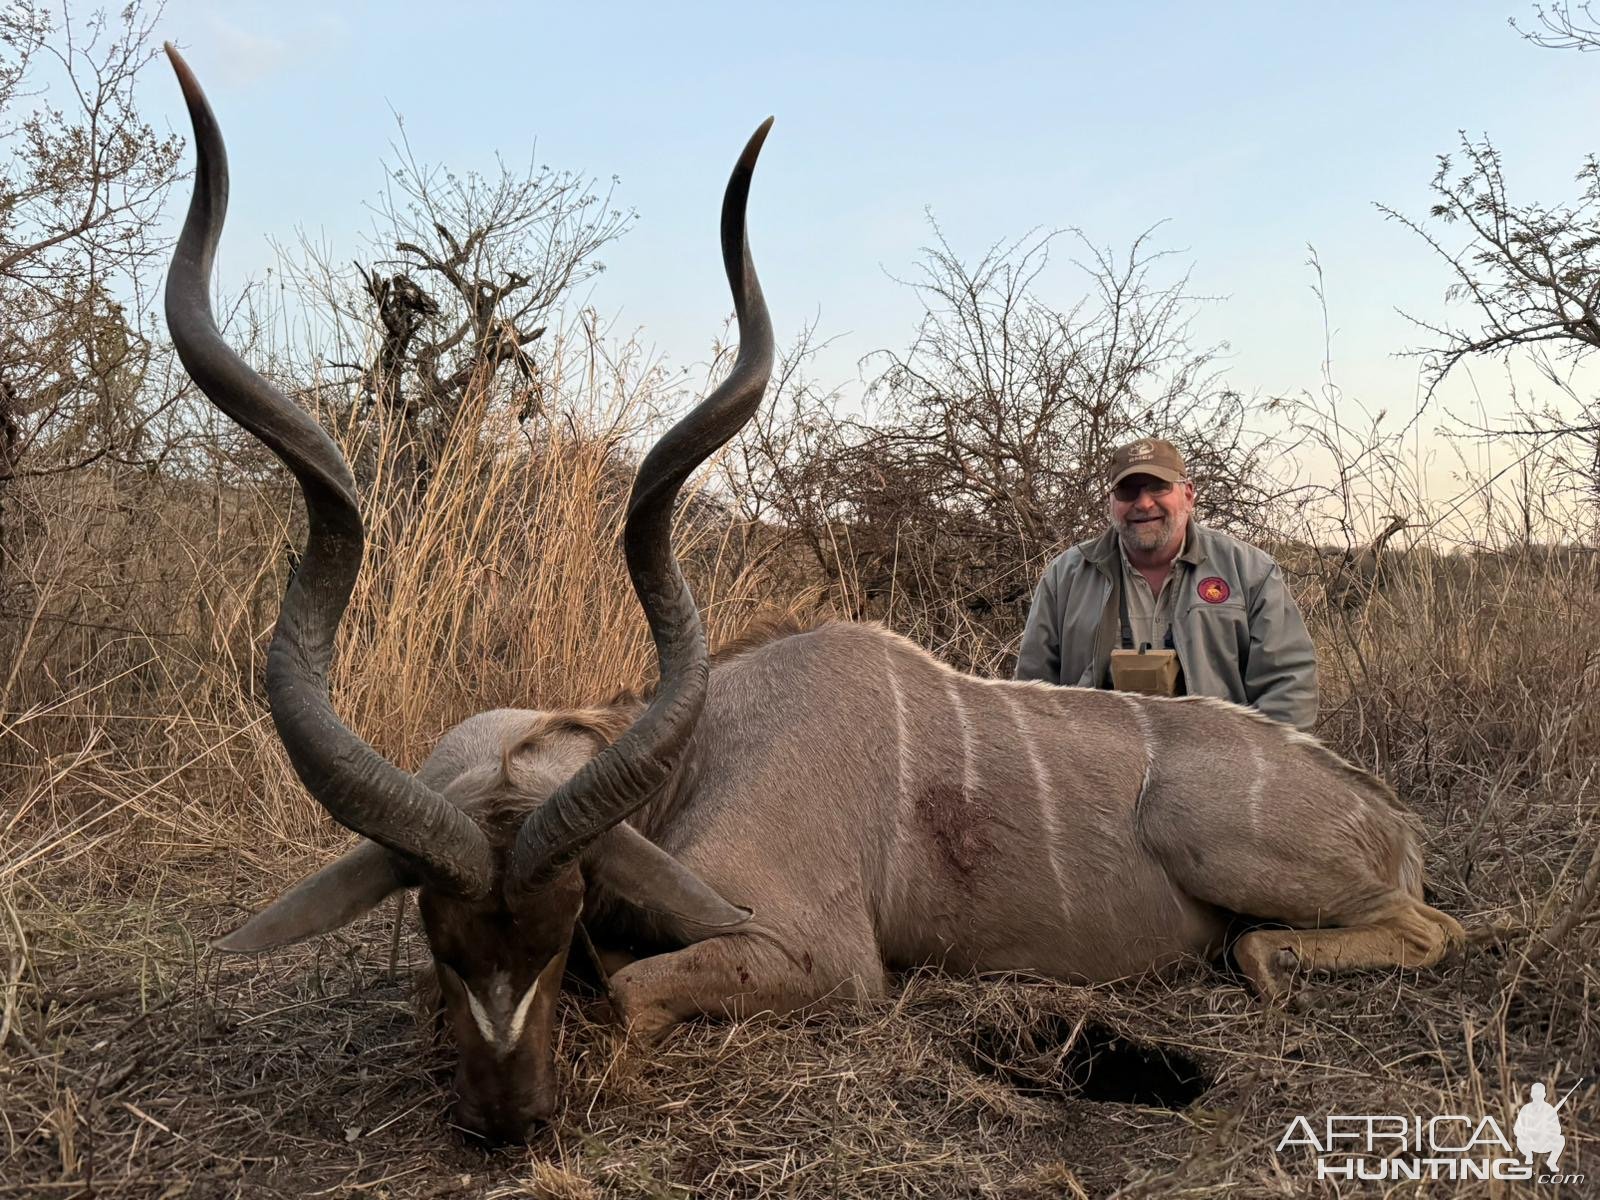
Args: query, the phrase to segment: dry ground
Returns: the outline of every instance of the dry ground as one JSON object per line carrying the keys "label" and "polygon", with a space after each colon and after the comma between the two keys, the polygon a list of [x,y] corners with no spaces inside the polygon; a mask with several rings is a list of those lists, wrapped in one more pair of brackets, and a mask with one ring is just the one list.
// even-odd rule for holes
{"label": "dry ground", "polygon": [[[418,1017],[413,979],[426,951],[410,931],[400,941],[398,978],[388,974],[392,912],[312,948],[253,961],[210,956],[200,944],[235,918],[237,896],[251,894],[252,864],[209,856],[170,874],[151,901],[12,912],[27,937],[27,969],[7,994],[10,1036],[0,1068],[6,1156],[0,1196],[817,1196],[1296,1196],[1309,1191],[1303,1160],[1271,1149],[1294,1113],[1486,1111],[1509,1123],[1511,1099],[1537,1078],[1563,1087],[1594,1060],[1591,962],[1521,969],[1519,953],[1474,953],[1426,976],[1390,973],[1312,984],[1291,1009],[1262,1008],[1229,975],[1201,964],[1173,978],[1091,989],[1031,980],[956,981],[929,974],[909,978],[895,999],[867,1008],[682,1028],[651,1053],[626,1053],[607,1024],[603,999],[572,997],[560,1022],[565,1106],[546,1140],[526,1151],[484,1153],[447,1126],[448,1054]],[[1570,803],[1527,832],[1538,857],[1495,856],[1460,893],[1461,864],[1433,857],[1446,907],[1466,914],[1465,897],[1542,883],[1579,821]],[[1582,1168],[1600,1158],[1593,1085],[1570,1103],[1568,1161]],[[1437,1194],[1472,1195],[1468,1185],[1439,1185]],[[1506,917],[1504,905],[1485,905],[1482,916]]]}

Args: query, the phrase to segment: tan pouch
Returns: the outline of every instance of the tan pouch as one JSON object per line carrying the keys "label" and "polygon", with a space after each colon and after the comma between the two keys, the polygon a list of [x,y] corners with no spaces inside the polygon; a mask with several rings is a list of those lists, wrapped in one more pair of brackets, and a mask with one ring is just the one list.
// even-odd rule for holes
{"label": "tan pouch", "polygon": [[1178,656],[1175,650],[1144,650],[1113,649],[1110,653],[1110,667],[1113,687],[1120,691],[1162,696],[1174,696],[1179,672]]}

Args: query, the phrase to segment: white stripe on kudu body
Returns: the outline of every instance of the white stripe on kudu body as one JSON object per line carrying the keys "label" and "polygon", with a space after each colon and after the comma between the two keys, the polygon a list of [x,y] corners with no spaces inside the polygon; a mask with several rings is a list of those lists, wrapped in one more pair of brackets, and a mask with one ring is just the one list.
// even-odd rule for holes
{"label": "white stripe on kudu body", "polygon": [[960,694],[960,687],[955,671],[942,672],[946,693],[953,709],[960,742],[961,764],[961,798],[963,803],[970,803],[974,793],[974,766],[967,711]]}
{"label": "white stripe on kudu body", "polygon": [[1248,790],[1247,809],[1252,833],[1258,835],[1264,830],[1264,792],[1267,772],[1269,763],[1263,750],[1259,745],[1252,742],[1250,748],[1253,770],[1253,778]]}
{"label": "white stripe on kudu body", "polygon": [[896,808],[903,816],[910,797],[909,774],[906,741],[906,725],[905,702],[897,675],[895,657],[890,651],[893,644],[885,644],[884,649],[886,676],[894,703],[894,737],[897,774]]}
{"label": "white stripe on kudu body", "polygon": [[1130,693],[1114,692],[1113,694],[1124,700],[1129,707],[1140,730],[1145,767],[1136,803],[1143,801],[1150,786],[1156,763],[1155,733],[1150,719],[1143,706],[1143,702]]}
{"label": "white stripe on kudu body", "polygon": [[990,689],[990,696],[998,695],[1003,702],[1003,707],[1010,721],[1015,743],[1023,748],[1023,757],[1028,767],[1034,796],[1039,811],[1044,853],[1052,874],[1055,886],[1054,898],[1058,901],[1065,895],[1065,885],[1058,857],[1059,829],[1054,809],[1056,800],[1047,783],[1047,776],[1023,713],[1019,708],[1017,691],[1010,688]]}

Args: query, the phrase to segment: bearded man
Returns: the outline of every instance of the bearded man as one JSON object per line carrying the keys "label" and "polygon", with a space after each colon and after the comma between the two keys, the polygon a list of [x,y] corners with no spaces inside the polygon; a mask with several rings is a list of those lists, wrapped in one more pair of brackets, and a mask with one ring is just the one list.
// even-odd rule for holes
{"label": "bearded man", "polygon": [[1068,549],[1050,564],[1036,590],[1023,636],[1014,678],[1066,685],[1211,696],[1250,706],[1275,719],[1308,731],[1317,715],[1316,657],[1306,626],[1275,562],[1266,552],[1194,521],[1195,490],[1179,451],[1170,442],[1152,437],[1115,450],[1107,476],[1109,528],[1103,535]]}

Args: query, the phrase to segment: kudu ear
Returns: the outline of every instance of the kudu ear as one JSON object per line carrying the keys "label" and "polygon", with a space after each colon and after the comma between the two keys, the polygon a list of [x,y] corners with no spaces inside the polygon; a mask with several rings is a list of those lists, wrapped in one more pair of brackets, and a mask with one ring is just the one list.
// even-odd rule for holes
{"label": "kudu ear", "polygon": [[593,844],[584,859],[585,874],[634,905],[650,913],[671,919],[686,942],[692,943],[748,923],[752,916],[751,910],[730,903],[685,865],[624,822],[613,827]]}
{"label": "kudu ear", "polygon": [[236,953],[258,953],[336,930],[375,907],[392,893],[417,883],[401,874],[390,851],[373,842],[365,841],[325,868],[301,881],[238,929],[210,943],[214,949]]}

